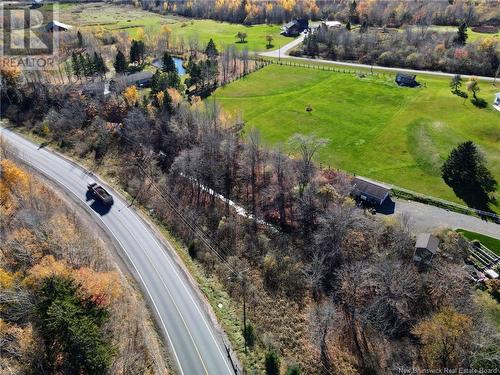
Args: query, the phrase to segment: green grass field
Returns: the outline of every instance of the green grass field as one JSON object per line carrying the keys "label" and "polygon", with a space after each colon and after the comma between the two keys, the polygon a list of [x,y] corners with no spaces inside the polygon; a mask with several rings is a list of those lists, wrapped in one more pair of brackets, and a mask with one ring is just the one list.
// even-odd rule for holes
{"label": "green grass field", "polygon": [[[206,44],[210,38],[214,39],[216,45],[220,48],[226,45],[234,44],[240,50],[246,48],[250,51],[267,51],[266,35],[272,35],[274,39],[272,48],[289,43],[292,39],[280,35],[280,25],[260,25],[246,26],[210,20],[194,20],[173,16],[164,16],[137,8],[123,7],[102,3],[92,3],[88,4],[65,4],[60,10],[61,21],[86,29],[96,29],[101,27],[105,30],[114,32],[125,31],[132,37],[136,36],[139,29],[143,28],[147,34],[158,33],[165,24],[172,30],[172,36],[174,40],[183,37],[186,43],[191,38],[196,37],[202,45]],[[248,36],[245,43],[240,43],[236,36],[237,32],[245,32]]]}
{"label": "green grass field", "polygon": [[474,232],[469,231],[462,229],[457,229],[456,231],[461,234],[468,239],[472,241],[473,240],[477,240],[483,245],[492,251],[496,254],[500,256],[500,239],[493,238],[491,237]]}
{"label": "green grass field", "polygon": [[[476,108],[470,102],[451,94],[448,85],[449,79],[426,76],[416,77],[424,86],[414,89],[398,87],[394,82],[394,74],[389,74],[384,78],[367,77],[362,79],[353,74],[336,73],[306,68],[272,65],[216,91],[215,95],[226,110],[242,113],[248,128],[255,127],[260,130],[264,139],[271,144],[284,143],[295,133],[313,134],[330,141],[319,153],[318,159],[322,164],[398,185],[422,193],[457,202],[463,203],[442,180],[439,169],[452,148],[462,141],[471,140],[480,146],[496,179],[500,181],[500,112],[495,111],[490,105],[483,109]],[[481,82],[481,91],[479,95],[490,103],[500,88]],[[312,113],[305,110],[309,103],[313,109]],[[498,202],[492,209],[499,212],[500,206]]]}
{"label": "green grass field", "polygon": [[[492,37],[498,40],[500,37],[500,32],[494,33],[496,34],[485,33],[481,33],[473,31],[470,27],[467,31],[468,37],[467,41],[469,42],[473,42],[482,39],[490,37]],[[431,29],[438,30],[436,31],[451,32],[457,32],[457,27],[451,26],[431,26]]]}

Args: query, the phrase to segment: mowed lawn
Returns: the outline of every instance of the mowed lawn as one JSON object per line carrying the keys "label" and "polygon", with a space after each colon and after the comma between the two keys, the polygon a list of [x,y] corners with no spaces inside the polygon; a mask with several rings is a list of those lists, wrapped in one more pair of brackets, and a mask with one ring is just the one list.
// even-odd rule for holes
{"label": "mowed lawn", "polygon": [[[103,3],[67,4],[60,8],[61,21],[68,23],[84,29],[92,30],[102,29],[113,32],[126,31],[133,39],[141,27],[149,35],[160,32],[163,26],[168,25],[172,32],[173,41],[182,37],[187,45],[190,38],[197,38],[203,46],[212,38],[219,48],[228,45],[234,45],[238,50],[247,49],[251,51],[264,51],[268,49],[266,35],[273,35],[273,49],[288,43],[293,39],[280,35],[280,25],[259,25],[247,26],[209,20],[195,20],[169,15],[165,16],[130,6],[119,6]],[[241,44],[236,36],[239,31],[247,34],[246,42]]]}
{"label": "mowed lawn", "polygon": [[[440,167],[452,148],[464,140],[472,140],[480,146],[496,179],[500,181],[500,113],[489,106],[483,109],[476,108],[470,102],[451,94],[448,78],[416,77],[424,86],[415,89],[398,87],[394,82],[394,74],[387,74],[385,78],[361,78],[352,74],[336,73],[297,67],[272,65],[216,91],[215,95],[226,110],[241,113],[246,122],[247,129],[254,127],[259,129],[265,141],[271,144],[286,143],[294,133],[312,134],[330,141],[319,153],[318,159],[322,164],[397,185],[422,193],[462,203],[440,177]],[[479,96],[491,103],[495,93],[500,90],[487,83],[481,83]],[[498,202],[492,209],[499,212],[500,206]],[[313,112],[305,111],[308,105],[312,106]]]}

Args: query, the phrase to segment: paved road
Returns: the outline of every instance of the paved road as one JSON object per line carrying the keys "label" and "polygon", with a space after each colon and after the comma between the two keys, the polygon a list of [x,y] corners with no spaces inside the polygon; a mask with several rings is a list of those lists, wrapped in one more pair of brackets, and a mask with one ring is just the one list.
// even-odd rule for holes
{"label": "paved road", "polygon": [[460,228],[480,233],[500,239],[500,225],[492,222],[486,221],[476,217],[450,211],[437,207],[416,202],[397,199],[393,198],[395,205],[395,214],[400,214],[404,213],[409,215],[411,219],[411,224],[414,231],[419,232],[431,231],[437,228],[444,227],[448,227],[454,229]]}
{"label": "paved road", "polygon": [[121,248],[125,261],[130,265],[131,271],[141,285],[157,318],[159,326],[177,365],[178,374],[187,375],[211,374],[220,375],[234,373],[226,357],[226,353],[220,332],[212,325],[201,298],[188,279],[177,259],[175,252],[169,244],[163,245],[148,226],[122,198],[110,189],[115,202],[108,213],[87,197],[87,183],[95,179],[91,174],[67,160],[45,149],[41,148],[11,131],[0,128],[0,134],[19,151],[18,156],[24,161],[76,196],[80,200],[94,209],[94,218],[102,223]]}
{"label": "paved road", "polygon": [[[277,50],[260,53],[261,56],[274,58],[285,57],[301,61],[306,61],[310,62],[323,63],[340,66],[344,66],[354,68],[360,68],[369,69],[373,67],[374,69],[393,72],[403,72],[415,74],[421,74],[445,77],[452,77],[456,74],[433,71],[429,71],[390,67],[386,67],[374,65],[370,65],[355,63],[344,62],[313,58],[297,57],[288,55],[288,52],[301,43],[304,39],[304,35],[301,36]],[[494,77],[476,76],[478,79],[486,81],[495,81]],[[469,75],[460,75],[464,78],[469,78]]]}

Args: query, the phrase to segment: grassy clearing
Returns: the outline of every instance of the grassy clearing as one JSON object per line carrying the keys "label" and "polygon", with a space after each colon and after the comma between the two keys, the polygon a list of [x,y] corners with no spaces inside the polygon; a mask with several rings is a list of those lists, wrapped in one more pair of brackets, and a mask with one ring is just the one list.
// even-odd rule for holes
{"label": "grassy clearing", "polygon": [[[457,202],[463,203],[442,180],[439,173],[439,167],[452,148],[462,141],[471,140],[480,146],[494,175],[500,181],[500,113],[491,108],[477,109],[471,103],[449,93],[448,78],[425,76],[417,77],[423,86],[415,89],[401,88],[394,84],[394,75],[386,73],[385,77],[359,77],[353,74],[346,74],[296,67],[272,65],[218,90],[215,95],[225,108],[230,111],[241,112],[249,127],[257,127],[269,144],[285,143],[295,133],[313,134],[329,140],[329,144],[319,152],[318,160],[324,164],[376,179],[388,182],[422,193]],[[481,83],[481,96],[489,102],[493,100],[493,94],[500,90],[487,83]],[[309,104],[313,107],[312,113],[304,110]],[[500,211],[500,206],[492,206],[493,211]]]}
{"label": "grassy clearing", "polygon": [[[467,30],[468,37],[467,41],[472,42],[490,37],[492,37],[498,40],[500,37],[500,31],[496,33],[481,33],[473,31],[470,27]],[[442,32],[457,32],[458,28],[453,26],[431,26],[431,29],[434,30]]]}
{"label": "grassy clearing", "polygon": [[[139,29],[143,28],[148,34],[159,32],[162,26],[168,25],[172,31],[173,39],[182,37],[186,42],[192,38],[198,38],[202,45],[206,44],[211,37],[219,47],[234,44],[240,50],[246,48],[250,51],[267,51],[266,35],[272,35],[274,39],[272,48],[289,43],[292,39],[280,35],[280,25],[262,25],[246,26],[210,20],[192,20],[170,15],[164,16],[150,12],[144,11],[140,8],[124,7],[101,3],[91,3],[82,5],[74,4],[60,8],[61,21],[89,30],[102,28],[107,31],[117,32],[126,31],[132,38],[136,36]],[[237,32],[245,32],[248,36],[245,43],[240,43],[236,36]]]}
{"label": "grassy clearing", "polygon": [[469,231],[462,229],[457,229],[456,231],[461,234],[465,237],[470,240],[477,240],[483,245],[492,251],[496,254],[500,256],[500,239],[498,239],[481,234],[474,232]]}

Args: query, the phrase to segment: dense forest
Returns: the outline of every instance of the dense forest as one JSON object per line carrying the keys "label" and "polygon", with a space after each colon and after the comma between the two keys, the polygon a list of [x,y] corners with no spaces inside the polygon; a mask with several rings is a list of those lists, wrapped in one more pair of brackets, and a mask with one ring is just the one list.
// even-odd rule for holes
{"label": "dense forest", "polygon": [[[441,230],[435,233],[440,240],[439,251],[429,267],[413,262],[414,243],[410,218],[382,220],[357,206],[350,196],[352,177],[338,170],[320,169],[313,160],[326,141],[312,136],[294,135],[284,147],[269,150],[255,130],[245,129],[242,121],[227,114],[211,99],[201,101],[194,96],[189,102],[173,86],[152,96],[142,96],[135,87],[124,87],[105,96],[84,94],[78,84],[23,83],[17,69],[3,68],[1,97],[5,115],[11,123],[44,138],[61,151],[92,164],[123,188],[185,244],[193,261],[201,266],[207,277],[216,278],[236,304],[245,299],[249,324],[243,333],[249,347],[248,355],[240,351],[243,364],[275,374],[278,368],[294,373],[347,374],[378,374],[413,368],[450,368],[495,369],[500,366],[498,331],[483,306],[498,300],[499,281],[491,281],[480,291],[469,282],[464,267],[470,244],[455,231]],[[35,271],[34,287],[51,290],[57,281],[77,305],[78,287],[70,280],[75,271],[67,270],[68,277],[46,284]],[[16,263],[7,270],[10,275],[20,269],[19,278],[29,277],[33,264]],[[49,247],[41,260],[61,262],[59,253]],[[92,263],[74,264],[68,259],[68,266],[58,268],[92,268]],[[15,230],[16,220],[3,220],[4,230]],[[102,317],[104,306],[88,305]],[[37,319],[44,319],[46,312],[43,302]],[[109,324],[100,319],[95,324],[96,329]],[[243,207],[247,213],[235,209],[230,200]],[[55,365],[46,357],[39,363]],[[42,205],[42,212],[53,212]],[[95,272],[108,272],[98,267]]]}
{"label": "dense forest", "polygon": [[105,246],[48,186],[5,156],[14,156],[4,142],[1,147],[0,178],[0,374],[164,374],[166,370],[160,346],[142,299],[117,270]]}
{"label": "dense forest", "polygon": [[345,22],[366,23],[370,26],[378,26],[399,27],[406,24],[413,24],[458,25],[465,22],[469,25],[500,25],[500,18],[497,2],[485,0],[476,1],[454,0],[389,1],[385,0],[271,0],[267,1],[253,0],[185,0],[177,1],[155,0],[132,0],[128,2],[140,5],[145,9],[165,13],[170,12],[188,17],[207,18],[245,24],[270,23],[284,23],[295,17],[305,17],[313,20],[326,19],[333,19]]}

